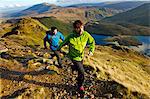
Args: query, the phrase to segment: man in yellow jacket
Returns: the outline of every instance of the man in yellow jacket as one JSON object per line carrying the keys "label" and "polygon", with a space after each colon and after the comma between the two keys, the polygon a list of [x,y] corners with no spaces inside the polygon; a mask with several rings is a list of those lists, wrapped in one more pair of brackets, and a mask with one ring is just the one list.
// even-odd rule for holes
{"label": "man in yellow jacket", "polygon": [[74,65],[74,67],[78,72],[78,76],[77,81],[79,93],[85,92],[84,91],[84,86],[83,88],[84,78],[84,69],[83,64],[84,50],[87,44],[90,46],[89,49],[89,55],[93,55],[93,54],[95,47],[95,41],[93,37],[86,31],[84,31],[84,27],[82,22],[80,20],[76,20],[73,24],[73,29],[74,27],[73,33],[72,33],[67,37],[66,38],[60,45],[57,50],[60,50],[64,45],[68,45],[69,47],[69,51],[68,56],[72,61]]}

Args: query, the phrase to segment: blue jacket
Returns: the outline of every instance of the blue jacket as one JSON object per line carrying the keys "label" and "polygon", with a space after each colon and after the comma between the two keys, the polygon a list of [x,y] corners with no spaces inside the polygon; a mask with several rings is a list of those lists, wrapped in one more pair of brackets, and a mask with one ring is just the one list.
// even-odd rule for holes
{"label": "blue jacket", "polygon": [[44,47],[46,47],[46,43],[47,41],[50,45],[50,49],[55,51],[56,49],[57,51],[57,47],[58,49],[60,38],[63,42],[65,38],[63,35],[63,34],[58,31],[55,35],[53,35],[49,33],[47,33],[44,39]]}

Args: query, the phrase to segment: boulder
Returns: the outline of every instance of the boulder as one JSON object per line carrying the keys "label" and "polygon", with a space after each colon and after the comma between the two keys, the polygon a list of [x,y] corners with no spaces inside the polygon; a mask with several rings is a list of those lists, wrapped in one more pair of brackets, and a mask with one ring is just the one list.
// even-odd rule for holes
{"label": "boulder", "polygon": [[48,66],[45,68],[51,71],[55,71],[58,75],[60,73],[58,67],[57,67],[53,65],[49,66]]}

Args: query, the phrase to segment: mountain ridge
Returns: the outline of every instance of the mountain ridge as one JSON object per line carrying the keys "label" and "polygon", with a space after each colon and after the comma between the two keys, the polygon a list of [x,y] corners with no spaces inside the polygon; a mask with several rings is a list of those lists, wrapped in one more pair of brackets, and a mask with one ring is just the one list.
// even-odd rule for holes
{"label": "mountain ridge", "polygon": [[46,2],[43,3],[34,5],[28,8],[17,13],[12,14],[9,16],[14,17],[18,16],[17,17],[19,16],[23,16],[31,14],[31,15],[34,14],[39,14],[44,13],[53,9],[60,8],[60,6],[57,6],[53,4],[45,3]]}
{"label": "mountain ridge", "polygon": [[149,18],[149,14],[147,13],[149,13],[150,3],[146,3],[138,7],[133,9],[126,12],[120,13],[111,17],[110,17],[103,19],[104,21],[119,22],[125,22],[139,24],[137,25],[149,26],[149,20],[148,22]]}

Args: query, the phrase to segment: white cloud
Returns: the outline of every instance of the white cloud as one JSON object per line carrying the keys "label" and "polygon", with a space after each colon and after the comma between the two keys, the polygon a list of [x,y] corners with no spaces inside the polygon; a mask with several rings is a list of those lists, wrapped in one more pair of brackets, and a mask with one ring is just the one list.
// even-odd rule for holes
{"label": "white cloud", "polygon": [[5,5],[7,6],[5,7],[12,8],[16,5],[12,4],[8,4],[9,5]]}
{"label": "white cloud", "polygon": [[68,5],[73,4],[86,3],[94,3],[98,2],[111,1],[117,1],[115,0],[57,0],[57,4],[62,5]]}
{"label": "white cloud", "polygon": [[15,4],[16,7],[20,7],[24,5],[19,4]]}
{"label": "white cloud", "polygon": [[0,5],[0,8],[12,8],[25,6],[26,5],[15,3],[17,4],[12,4],[4,5]]}
{"label": "white cloud", "polygon": [[5,6],[4,5],[0,5],[0,8],[5,8]]}

